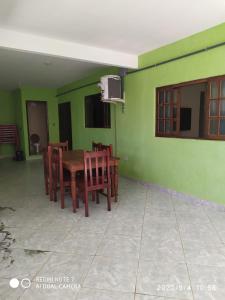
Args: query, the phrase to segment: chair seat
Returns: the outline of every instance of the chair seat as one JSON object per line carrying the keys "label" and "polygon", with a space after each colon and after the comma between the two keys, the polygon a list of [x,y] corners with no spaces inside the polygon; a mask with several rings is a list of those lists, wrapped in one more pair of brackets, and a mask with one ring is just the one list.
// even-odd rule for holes
{"label": "chair seat", "polygon": [[[77,185],[82,188],[83,191],[85,184],[84,177],[80,176],[78,178],[77,176],[76,182],[77,180]],[[102,180],[104,183],[104,178],[103,176],[99,176],[98,179],[98,185],[102,185]],[[93,184],[94,186],[97,185],[97,178],[95,177],[91,178],[93,179]],[[91,184],[91,182],[89,178],[88,180],[88,186],[92,185]]]}

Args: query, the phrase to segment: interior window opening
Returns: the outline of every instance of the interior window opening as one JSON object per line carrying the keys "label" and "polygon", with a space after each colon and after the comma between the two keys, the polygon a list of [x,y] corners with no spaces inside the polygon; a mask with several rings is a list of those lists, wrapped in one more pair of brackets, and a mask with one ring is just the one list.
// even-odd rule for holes
{"label": "interior window opening", "polygon": [[157,89],[156,116],[156,136],[167,137],[193,138],[206,139],[212,139],[225,140],[225,76],[219,76],[188,83],[171,86],[163,87]]}

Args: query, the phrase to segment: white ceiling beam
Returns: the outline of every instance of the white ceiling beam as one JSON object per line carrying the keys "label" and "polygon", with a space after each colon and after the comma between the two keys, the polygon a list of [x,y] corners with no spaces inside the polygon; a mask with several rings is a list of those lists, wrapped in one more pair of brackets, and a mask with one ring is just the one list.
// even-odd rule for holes
{"label": "white ceiling beam", "polygon": [[82,44],[67,41],[48,38],[41,36],[33,35],[4,29],[0,29],[0,47],[2,47],[16,50],[55,56],[73,59],[76,60],[108,65],[129,68],[138,68],[138,56],[131,54],[115,51],[108,49],[89,46]]}

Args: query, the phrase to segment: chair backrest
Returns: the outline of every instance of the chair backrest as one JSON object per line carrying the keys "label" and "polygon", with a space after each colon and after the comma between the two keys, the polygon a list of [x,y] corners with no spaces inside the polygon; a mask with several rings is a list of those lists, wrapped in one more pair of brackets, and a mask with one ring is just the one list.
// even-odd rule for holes
{"label": "chair backrest", "polygon": [[92,142],[92,150],[95,151],[100,151],[107,150],[108,148],[110,157],[112,157],[113,153],[113,151],[112,144],[107,145],[101,144],[103,143],[98,143]]}
{"label": "chair backrest", "polygon": [[69,147],[68,146],[68,141],[64,141],[66,142],[51,143],[49,143],[49,146],[56,148],[61,148],[63,152],[64,151],[68,151]]}
{"label": "chair backrest", "polygon": [[45,175],[49,176],[51,168],[51,155],[52,157],[51,152],[52,152],[51,148],[53,147],[49,146],[43,150],[42,154],[43,158],[43,162],[44,170]]}
{"label": "chair backrest", "polygon": [[102,189],[109,185],[110,185],[110,169],[109,156],[109,152],[110,151],[107,150],[103,151],[84,152],[84,167],[85,185],[85,189],[88,191],[92,191]]}
{"label": "chair backrest", "polygon": [[[61,143],[49,143],[47,149],[44,149],[43,154],[43,155],[44,175],[47,182],[48,180],[50,188],[50,190],[52,186],[53,174],[54,176],[56,175],[52,173],[55,171],[56,165],[56,149],[61,149],[60,153],[63,151],[68,151],[68,141]],[[54,167],[53,164],[53,151],[54,153]],[[59,166],[59,164],[57,168],[61,167]],[[58,155],[59,157],[59,152]],[[53,150],[54,148],[54,152]]]}
{"label": "chair backrest", "polygon": [[57,182],[62,179],[63,181],[63,174],[62,157],[62,148],[58,147],[51,147],[50,145],[50,155],[49,159],[51,164],[50,168],[52,176],[53,181],[56,182]]}
{"label": "chair backrest", "polygon": [[102,143],[101,150],[108,150],[109,152],[109,156],[112,157],[113,155],[113,151],[112,144],[107,145],[103,145]]}
{"label": "chair backrest", "polygon": [[100,143],[92,142],[92,150],[95,151],[101,151],[102,149],[102,143]]}
{"label": "chair backrest", "polygon": [[43,159],[44,172],[45,176],[48,176],[49,174],[49,157],[48,148],[46,149],[44,149],[42,153]]}

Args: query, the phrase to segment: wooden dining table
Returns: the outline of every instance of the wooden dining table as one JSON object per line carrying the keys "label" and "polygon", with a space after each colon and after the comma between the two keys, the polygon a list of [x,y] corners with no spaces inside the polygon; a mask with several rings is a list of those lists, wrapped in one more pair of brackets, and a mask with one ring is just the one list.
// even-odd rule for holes
{"label": "wooden dining table", "polygon": [[[77,207],[79,207],[79,205],[77,201],[77,192],[76,194],[77,187],[76,176],[77,172],[85,170],[84,169],[84,163],[83,154],[84,150],[72,150],[70,151],[65,151],[64,150],[62,159],[63,167],[63,168],[69,171],[70,172],[71,184],[72,202],[73,208],[73,212],[76,212]],[[115,183],[116,187],[113,191],[117,191],[118,181],[118,174],[119,158],[117,157],[110,157],[110,165],[113,169],[115,177]]]}

